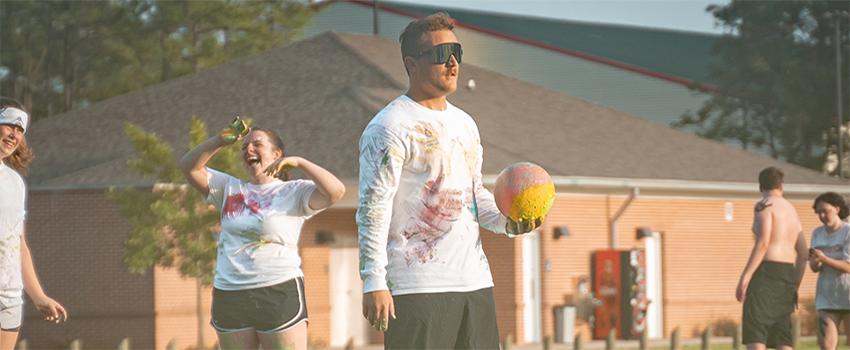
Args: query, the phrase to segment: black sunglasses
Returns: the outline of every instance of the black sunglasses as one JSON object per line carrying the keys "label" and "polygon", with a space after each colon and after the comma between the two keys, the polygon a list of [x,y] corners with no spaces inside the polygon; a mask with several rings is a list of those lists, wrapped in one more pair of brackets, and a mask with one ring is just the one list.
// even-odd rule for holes
{"label": "black sunglasses", "polygon": [[428,55],[432,64],[447,64],[449,61],[451,56],[454,55],[458,63],[462,63],[462,57],[463,51],[460,43],[445,43],[437,45],[425,50],[420,51],[416,57],[420,57]]}

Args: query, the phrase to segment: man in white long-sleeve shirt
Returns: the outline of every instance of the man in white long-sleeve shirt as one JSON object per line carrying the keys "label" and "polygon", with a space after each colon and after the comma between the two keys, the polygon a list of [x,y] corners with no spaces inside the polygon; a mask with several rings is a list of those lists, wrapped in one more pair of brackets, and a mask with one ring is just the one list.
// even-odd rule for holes
{"label": "man in white long-sleeve shirt", "polygon": [[483,156],[477,125],[469,115],[446,100],[446,96],[456,90],[463,50],[453,32],[452,20],[444,12],[411,22],[400,36],[402,56],[410,81],[409,90],[381,110],[367,126],[360,140],[359,204],[356,217],[359,233],[361,278],[364,282],[363,314],[373,326],[385,331],[385,347],[389,349],[457,348],[498,349],[499,341],[492,290],[493,282],[487,259],[481,245],[479,226],[494,232],[516,234],[532,231],[540,222],[516,223],[501,215],[495,204],[493,196],[482,184],[481,168]]}

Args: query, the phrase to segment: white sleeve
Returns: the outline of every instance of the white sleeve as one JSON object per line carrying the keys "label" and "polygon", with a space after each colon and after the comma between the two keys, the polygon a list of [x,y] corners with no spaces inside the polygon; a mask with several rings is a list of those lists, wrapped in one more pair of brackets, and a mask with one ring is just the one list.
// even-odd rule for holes
{"label": "white sleeve", "polygon": [[310,180],[292,180],[293,186],[295,186],[293,190],[293,195],[298,204],[298,207],[300,211],[299,215],[307,219],[319,213],[325,209],[323,208],[318,210],[312,209],[309,205],[310,199],[312,195],[317,188],[314,182]]}
{"label": "white sleeve", "polygon": [[15,226],[19,226],[20,227],[15,227],[13,232],[18,232],[23,233],[25,229],[28,212],[27,208],[28,206],[28,192],[26,184],[22,177],[19,176],[22,193],[22,203],[24,203],[23,208],[20,219]]}
{"label": "white sleeve", "polygon": [[476,182],[476,205],[478,212],[478,218],[479,226],[491,232],[502,234],[506,234],[506,228],[507,220],[505,216],[501,214],[496,205],[493,194],[480,183],[480,177]]}
{"label": "white sleeve", "polygon": [[483,160],[483,148],[476,132],[476,161],[473,178],[473,190],[477,219],[480,227],[492,232],[502,234],[506,234],[506,227],[507,219],[499,210],[497,206],[493,195],[483,184],[483,180],[481,171]]}
{"label": "white sleeve", "polygon": [[392,215],[393,201],[398,187],[405,158],[405,147],[401,139],[381,125],[369,125],[360,139],[358,208],[356,214],[356,221],[358,226],[360,269],[361,278],[364,282],[363,293],[379,290],[389,290],[386,278],[388,232]]}
{"label": "white sleeve", "polygon": [[24,203],[23,207],[23,211],[21,220],[22,222],[26,220],[28,212],[27,208],[28,206],[28,192],[26,184],[26,182],[21,177],[22,198],[22,203]]}
{"label": "white sleeve", "polygon": [[207,167],[206,169],[208,176],[208,186],[209,192],[206,201],[220,210],[224,205],[225,197],[226,193],[226,189],[230,180],[235,178],[227,174]]}

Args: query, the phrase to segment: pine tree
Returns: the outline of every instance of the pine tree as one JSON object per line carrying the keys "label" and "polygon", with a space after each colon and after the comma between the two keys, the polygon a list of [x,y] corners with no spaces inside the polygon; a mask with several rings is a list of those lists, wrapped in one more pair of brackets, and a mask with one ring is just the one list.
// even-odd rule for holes
{"label": "pine tree", "polygon": [[[188,186],[178,167],[178,159],[170,145],[135,125],[127,124],[125,132],[134,145],[136,156],[128,162],[128,166],[146,179],[155,183],[151,188],[133,188],[111,189],[107,196],[118,206],[121,213],[131,224],[132,229],[125,243],[125,263],[131,272],[144,274],[155,266],[177,269],[181,276],[196,279],[199,286],[210,286],[213,276],[217,249],[215,235],[219,230],[219,212],[204,200],[198,192]],[[220,150],[207,166],[245,179],[238,149],[231,146]],[[190,125],[188,150],[209,138],[205,125],[199,118],[193,117]],[[204,325],[202,318],[203,311],[198,301],[198,347],[204,344],[202,332]]]}

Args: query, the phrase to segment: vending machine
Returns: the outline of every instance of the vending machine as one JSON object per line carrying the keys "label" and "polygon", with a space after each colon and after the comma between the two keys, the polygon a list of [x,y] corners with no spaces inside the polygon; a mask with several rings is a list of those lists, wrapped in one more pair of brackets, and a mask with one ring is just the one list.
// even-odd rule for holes
{"label": "vending machine", "polygon": [[617,339],[638,339],[646,328],[646,314],[648,306],[648,301],[646,291],[646,272],[645,255],[642,250],[600,250],[593,253],[591,258],[592,284],[596,307],[594,311],[593,334],[593,339],[605,339],[613,328],[616,332]]}

